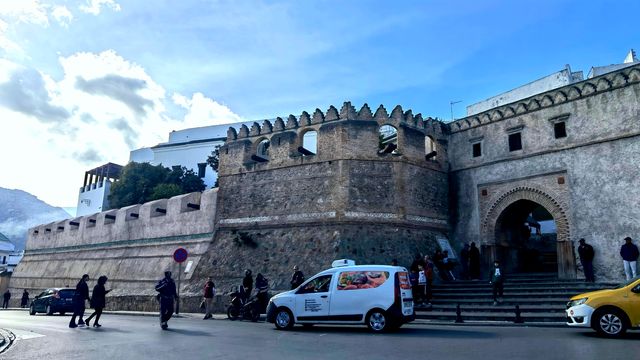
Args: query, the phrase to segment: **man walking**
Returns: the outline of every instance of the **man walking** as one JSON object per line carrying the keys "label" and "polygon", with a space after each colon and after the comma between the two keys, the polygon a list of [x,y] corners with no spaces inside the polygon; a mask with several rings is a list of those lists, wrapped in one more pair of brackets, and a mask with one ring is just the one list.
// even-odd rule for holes
{"label": "man walking", "polygon": [[585,239],[581,238],[579,241],[580,244],[578,248],[578,252],[579,256],[583,269],[586,282],[595,282],[592,260],[593,262],[594,255],[594,250],[592,246],[586,243]]}
{"label": "man walking", "polygon": [[204,296],[205,306],[206,312],[203,320],[212,318],[213,302],[216,292],[215,285],[213,281],[211,276],[209,276],[207,281],[204,287]]}
{"label": "man walking", "polygon": [[502,303],[504,275],[500,267],[500,263],[496,260],[494,263],[494,267],[491,274],[490,279],[490,284],[492,284],[493,290],[493,304],[494,306],[498,305],[498,302]]}
{"label": "man walking", "polygon": [[9,304],[9,301],[11,297],[11,294],[9,289],[6,289],[8,290],[4,293],[3,298],[4,299],[2,308],[5,309],[7,309]]}
{"label": "man walking", "polygon": [[[89,275],[85,273],[77,284],[75,292],[73,298],[73,302],[74,310],[73,315],[69,323],[70,328],[82,327],[86,324],[83,319],[85,308],[85,301],[90,301],[89,295],[89,291],[88,286],[86,282],[89,280]],[[76,317],[80,318],[79,319],[76,325]]]}
{"label": "man walking", "polygon": [[472,242],[469,251],[469,266],[470,278],[473,280],[480,280],[480,254],[479,250],[476,246],[475,242]]}
{"label": "man walking", "polygon": [[620,254],[623,259],[623,264],[626,277],[627,281],[637,276],[637,260],[640,254],[637,246],[632,243],[632,239],[629,237],[625,237],[625,244],[622,245],[620,252]]}
{"label": "man walking", "polygon": [[304,276],[302,272],[301,272],[296,264],[293,268],[294,272],[290,281],[292,291],[294,289],[295,289],[304,282]]}
{"label": "man walking", "polygon": [[175,283],[171,277],[171,271],[165,271],[165,277],[159,281],[155,287],[155,290],[159,292],[158,297],[160,304],[160,324],[162,329],[165,330],[168,328],[168,321],[172,316],[174,312],[174,300],[178,299]]}
{"label": "man walking", "polygon": [[29,293],[25,288],[24,290],[21,299],[21,307],[23,308],[27,308],[29,305]]}

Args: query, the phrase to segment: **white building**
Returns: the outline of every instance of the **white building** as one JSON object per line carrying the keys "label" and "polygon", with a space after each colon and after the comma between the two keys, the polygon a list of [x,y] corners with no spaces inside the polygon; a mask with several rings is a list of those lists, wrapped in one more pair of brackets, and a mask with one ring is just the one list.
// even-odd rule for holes
{"label": "white building", "polygon": [[82,216],[101,212],[109,208],[108,197],[110,190],[111,184],[119,179],[123,166],[111,163],[106,164],[85,172],[84,181],[83,186],[79,189],[79,193],[77,207],[76,216]]}
{"label": "white building", "polygon": [[5,272],[3,271],[8,271],[9,265],[9,261],[11,254],[15,251],[15,246],[7,237],[0,233],[0,273]]}

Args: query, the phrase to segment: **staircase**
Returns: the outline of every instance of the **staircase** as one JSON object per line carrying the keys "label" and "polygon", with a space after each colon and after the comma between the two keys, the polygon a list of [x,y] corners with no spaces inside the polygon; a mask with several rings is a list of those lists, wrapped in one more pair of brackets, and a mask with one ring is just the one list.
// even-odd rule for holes
{"label": "staircase", "polygon": [[504,287],[504,295],[503,302],[497,306],[493,305],[492,287],[486,280],[478,281],[461,281],[447,282],[434,285],[432,305],[430,309],[416,305],[416,319],[437,322],[455,322],[457,317],[456,308],[460,304],[461,316],[464,322],[473,323],[514,323],[516,316],[516,305],[518,305],[524,324],[564,324],[566,317],[565,311],[567,303],[570,297],[590,291],[614,287],[618,284],[606,283],[587,283],[582,280],[558,280],[556,273],[528,273],[507,275]]}

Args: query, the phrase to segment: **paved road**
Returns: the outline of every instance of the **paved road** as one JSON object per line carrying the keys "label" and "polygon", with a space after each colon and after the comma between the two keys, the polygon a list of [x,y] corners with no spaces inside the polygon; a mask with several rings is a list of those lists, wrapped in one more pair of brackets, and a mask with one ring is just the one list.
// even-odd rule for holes
{"label": "paved road", "polygon": [[9,350],[0,355],[1,359],[241,359],[383,359],[387,360],[396,359],[578,359],[582,360],[597,359],[638,359],[640,352],[640,332],[630,333],[625,339],[615,340],[599,338],[590,331],[562,328],[535,328],[409,325],[392,334],[371,334],[363,327],[318,326],[308,329],[297,327],[287,332],[275,330],[271,323],[232,322],[228,320],[203,320],[193,317],[171,319],[169,331],[161,331],[155,317],[118,315],[105,315],[101,321],[104,326],[99,329],[89,328],[68,329],[69,316],[29,316],[25,311],[0,311],[0,328],[10,329],[19,338]]}

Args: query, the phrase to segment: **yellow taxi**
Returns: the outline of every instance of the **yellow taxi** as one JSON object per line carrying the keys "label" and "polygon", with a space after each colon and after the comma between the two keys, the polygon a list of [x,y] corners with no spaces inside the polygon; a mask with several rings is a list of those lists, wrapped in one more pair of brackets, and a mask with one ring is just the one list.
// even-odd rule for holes
{"label": "yellow taxi", "polygon": [[613,289],[608,289],[585,293],[572,297],[567,304],[567,325],[574,327],[590,327],[603,335],[615,337],[624,334],[627,329],[634,328],[640,328],[640,276],[639,276]]}

